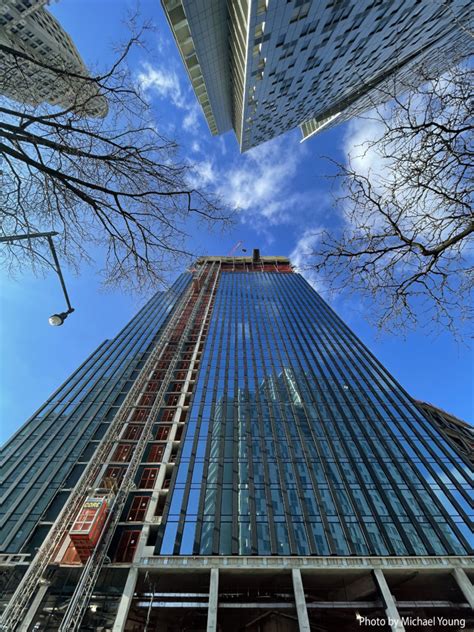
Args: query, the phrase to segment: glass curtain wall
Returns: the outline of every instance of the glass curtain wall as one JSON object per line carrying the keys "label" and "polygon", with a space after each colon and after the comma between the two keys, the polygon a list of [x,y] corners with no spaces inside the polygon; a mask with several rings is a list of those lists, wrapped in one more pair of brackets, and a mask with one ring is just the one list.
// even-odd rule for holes
{"label": "glass curtain wall", "polygon": [[[108,427],[146,360],[155,340],[179,297],[188,285],[191,275],[186,273],[180,276],[169,291],[157,293],[113,340],[106,340],[24,425],[6,444],[1,453],[2,476],[1,491],[3,502],[0,517],[0,551],[14,553],[25,550],[30,552],[41,543]],[[27,544],[33,531],[31,541]]]}
{"label": "glass curtain wall", "polygon": [[470,469],[418,410],[408,395],[302,277],[293,273],[251,272],[222,272],[186,432],[155,553],[190,555],[463,555],[474,548],[468,522],[472,517]]}

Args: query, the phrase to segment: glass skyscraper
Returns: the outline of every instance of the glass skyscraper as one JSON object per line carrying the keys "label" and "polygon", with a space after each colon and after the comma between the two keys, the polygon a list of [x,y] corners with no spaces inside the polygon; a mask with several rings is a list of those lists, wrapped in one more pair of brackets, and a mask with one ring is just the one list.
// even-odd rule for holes
{"label": "glass skyscraper", "polygon": [[[203,257],[165,293],[157,294],[113,341],[106,341],[7,444],[5,451],[3,561],[6,573],[4,629],[9,630],[225,630],[355,630],[364,617],[386,619],[376,629],[411,630],[407,617],[440,615],[450,620],[473,621],[472,506],[471,468],[468,459],[441,433],[405,391],[284,257],[263,257],[255,250],[252,257]],[[103,506],[104,522],[93,512]],[[92,525],[84,536],[86,517]]]}

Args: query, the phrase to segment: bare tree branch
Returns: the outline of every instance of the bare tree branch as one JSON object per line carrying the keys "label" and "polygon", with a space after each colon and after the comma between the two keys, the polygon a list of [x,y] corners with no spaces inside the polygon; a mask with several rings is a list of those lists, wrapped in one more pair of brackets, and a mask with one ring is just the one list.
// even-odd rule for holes
{"label": "bare tree branch", "polygon": [[[91,259],[97,250],[105,252],[104,277],[106,283],[137,289],[145,289],[163,283],[168,271],[182,264],[182,259],[192,255],[186,246],[187,232],[195,219],[208,227],[227,224],[231,220],[230,212],[213,196],[190,186],[192,168],[178,159],[176,143],[164,137],[156,128],[149,104],[142,94],[127,66],[130,51],[141,46],[148,27],[135,28],[136,18],[130,22],[131,36],[118,51],[110,67],[90,77],[67,69],[64,64],[38,60],[7,45],[1,44],[0,92],[10,92],[5,88],[14,76],[30,82],[45,72],[66,87],[70,102],[62,107],[45,104],[35,106],[15,102],[0,96],[0,235],[55,230],[61,234],[57,247],[63,259],[77,267],[81,259]],[[0,249],[0,264],[12,273],[27,267],[43,270],[46,250],[42,251],[40,245],[14,244]],[[109,114],[102,118],[92,115],[99,99],[107,101]]]}
{"label": "bare tree branch", "polygon": [[347,163],[336,162],[336,204],[344,212],[341,230],[322,233],[310,266],[330,280],[332,287],[348,288],[369,297],[373,303],[372,318],[380,328],[402,331],[422,320],[458,334],[460,319],[472,318],[473,250],[474,218],[472,203],[474,184],[473,161],[474,103],[472,92],[473,69],[463,62],[439,78],[430,75],[421,68],[409,91],[401,96],[393,92],[390,105],[377,108],[369,115],[372,129],[375,121],[378,132],[354,150]]}

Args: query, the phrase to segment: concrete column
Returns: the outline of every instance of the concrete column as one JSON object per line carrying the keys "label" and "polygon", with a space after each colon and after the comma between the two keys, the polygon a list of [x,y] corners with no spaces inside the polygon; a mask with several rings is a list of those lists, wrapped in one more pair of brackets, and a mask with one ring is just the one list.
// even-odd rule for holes
{"label": "concrete column", "polygon": [[300,569],[297,568],[292,570],[293,587],[299,627],[300,632],[310,632],[311,628],[310,627],[302,579],[301,573]]}
{"label": "concrete column", "polygon": [[40,585],[32,602],[18,631],[19,632],[28,632],[29,629],[39,608],[42,601],[48,590],[50,585],[49,582],[47,582]]}
{"label": "concrete column", "polygon": [[381,594],[385,606],[385,610],[389,625],[392,631],[393,632],[406,632],[393,597],[390,590],[383,573],[381,569],[374,569],[373,573],[376,582]]}
{"label": "concrete column", "polygon": [[138,575],[138,569],[132,566],[129,571],[127,579],[119,605],[113,628],[113,632],[124,632],[126,622],[136,586]]}
{"label": "concrete column", "polygon": [[212,568],[210,572],[209,600],[208,609],[207,628],[207,632],[216,632],[217,628],[218,599],[219,589],[219,568]]}
{"label": "concrete column", "polygon": [[452,573],[458,585],[470,607],[474,610],[474,588],[465,572],[462,568],[455,568]]}

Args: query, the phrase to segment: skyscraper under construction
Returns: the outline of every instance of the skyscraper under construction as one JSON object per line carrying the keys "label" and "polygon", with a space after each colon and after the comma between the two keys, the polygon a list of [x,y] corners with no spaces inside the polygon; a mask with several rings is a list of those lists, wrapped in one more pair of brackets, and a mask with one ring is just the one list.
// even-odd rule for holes
{"label": "skyscraper under construction", "polygon": [[397,382],[284,257],[262,257],[257,249],[251,257],[202,257],[165,292],[157,294],[113,340],[104,342],[5,446],[2,514],[3,630],[200,631],[351,631],[368,624],[372,630],[410,630],[414,620],[433,618],[431,630],[456,630],[474,623],[474,603],[469,462],[431,422]]}

